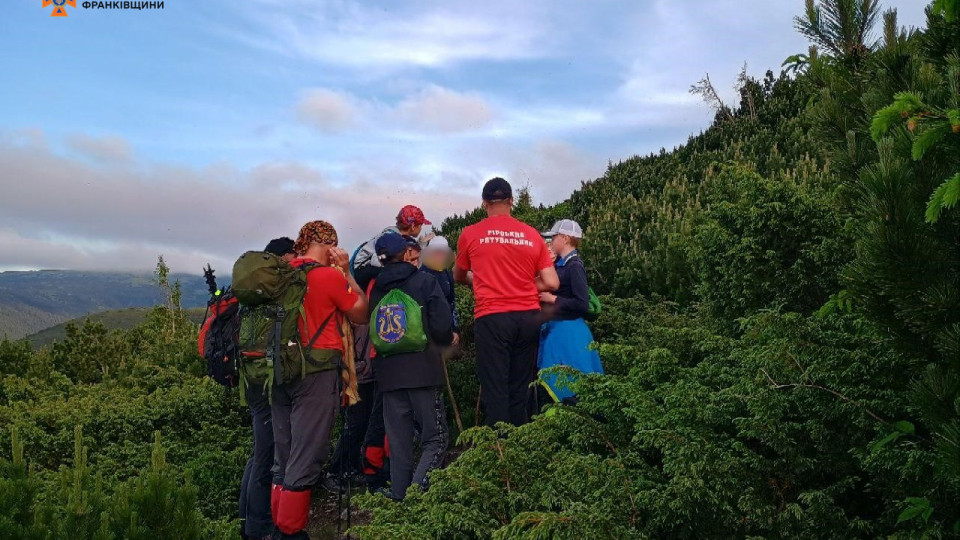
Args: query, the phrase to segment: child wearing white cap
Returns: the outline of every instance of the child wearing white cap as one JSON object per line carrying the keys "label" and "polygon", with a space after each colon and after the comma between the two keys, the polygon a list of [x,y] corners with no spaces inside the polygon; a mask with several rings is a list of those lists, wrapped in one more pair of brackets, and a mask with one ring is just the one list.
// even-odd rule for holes
{"label": "child wearing white cap", "polygon": [[[543,233],[557,257],[555,264],[560,283],[559,288],[553,293],[541,292],[541,301],[549,307],[550,320],[542,326],[537,368],[544,369],[559,365],[571,367],[583,373],[603,373],[599,353],[591,347],[593,336],[584,319],[589,310],[589,289],[585,267],[577,251],[583,236],[581,226],[573,220],[563,219],[554,224],[551,230]],[[544,385],[551,398],[555,401],[569,400],[575,397],[572,391],[557,384],[557,374],[543,376]]]}

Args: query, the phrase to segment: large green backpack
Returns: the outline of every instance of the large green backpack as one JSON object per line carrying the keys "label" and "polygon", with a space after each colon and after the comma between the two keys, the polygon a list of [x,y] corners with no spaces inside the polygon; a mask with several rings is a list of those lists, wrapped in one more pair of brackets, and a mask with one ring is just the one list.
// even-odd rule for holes
{"label": "large green backpack", "polygon": [[306,374],[336,368],[336,352],[323,350],[314,350],[312,346],[334,315],[324,321],[309,342],[305,352],[298,322],[305,316],[303,301],[307,288],[307,273],[320,265],[310,264],[295,268],[272,253],[250,251],[241,256],[234,265],[231,288],[241,306],[240,319],[238,369],[242,392],[250,384],[262,385],[268,396],[273,384],[289,382]]}
{"label": "large green backpack", "polygon": [[409,295],[397,287],[387,293],[377,304],[372,311],[369,328],[370,339],[378,355],[383,357],[404,353],[424,351],[428,340],[424,330],[421,310],[421,306]]}

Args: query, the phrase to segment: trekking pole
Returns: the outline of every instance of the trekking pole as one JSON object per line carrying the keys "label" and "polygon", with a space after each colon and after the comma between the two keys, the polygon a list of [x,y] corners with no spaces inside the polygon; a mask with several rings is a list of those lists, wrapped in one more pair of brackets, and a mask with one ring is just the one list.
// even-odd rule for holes
{"label": "trekking pole", "polygon": [[442,363],[448,392],[450,397],[451,403],[459,433],[464,431],[463,425],[458,406],[452,387],[448,370],[446,358],[442,358]]}
{"label": "trekking pole", "polygon": [[342,455],[340,464],[341,472],[341,481],[346,480],[347,528],[346,534],[349,539],[349,529],[351,528],[352,506],[352,486],[351,484],[352,472],[344,470],[350,458],[353,454],[351,449],[349,411],[349,405],[344,408],[344,435],[345,443],[344,447],[347,452],[348,459],[343,459]]}
{"label": "trekking pole", "polygon": [[482,386],[478,390],[478,395],[476,403],[475,414],[475,427],[479,426],[480,410],[481,406]]}
{"label": "trekking pole", "polygon": [[[340,470],[337,479],[336,487],[337,491],[337,538],[341,539],[343,536],[342,522],[341,518],[343,510],[343,493],[339,484],[343,479],[344,461],[342,453],[340,459]],[[343,406],[343,398],[342,394],[338,392],[338,398],[339,414],[345,431],[347,426],[345,410]],[[342,388],[342,380],[339,365],[338,363],[336,376],[338,381],[338,389]]]}

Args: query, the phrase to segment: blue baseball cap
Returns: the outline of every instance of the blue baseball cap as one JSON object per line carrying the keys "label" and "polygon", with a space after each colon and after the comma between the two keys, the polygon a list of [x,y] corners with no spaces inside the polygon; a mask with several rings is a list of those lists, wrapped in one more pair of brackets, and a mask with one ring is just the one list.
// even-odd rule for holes
{"label": "blue baseball cap", "polygon": [[404,252],[409,248],[420,249],[421,247],[417,240],[411,237],[399,234],[394,232],[390,232],[383,235],[378,238],[375,244],[375,248],[378,258],[382,260],[394,257]]}

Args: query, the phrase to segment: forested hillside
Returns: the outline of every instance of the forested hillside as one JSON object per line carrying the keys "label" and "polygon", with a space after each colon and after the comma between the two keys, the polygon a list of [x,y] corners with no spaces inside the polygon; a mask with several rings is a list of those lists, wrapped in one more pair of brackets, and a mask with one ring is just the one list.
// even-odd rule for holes
{"label": "forested hillside", "polygon": [[[0,272],[0,336],[17,339],[82,315],[113,309],[136,308],[147,308],[163,301],[162,296],[152,276],[148,274],[109,272],[91,272],[63,270],[20,271]],[[206,287],[200,275],[176,274],[173,278],[180,281],[184,295],[182,300],[185,307],[203,307],[206,297]]]}
{"label": "forested hillside", "polygon": [[[724,104],[706,79],[692,89],[717,110],[713,126],[678,149],[623,161],[555,207],[534,207],[522,196],[517,213],[541,229],[562,217],[573,217],[586,227],[582,253],[594,287],[605,294],[606,310],[594,330],[608,375],[586,377],[573,384],[581,397],[579,407],[552,407],[530,426],[469,430],[459,441],[471,447],[451,467],[435,474],[430,491],[410,496],[401,506],[370,497],[363,503],[374,511],[373,524],[359,529],[362,538],[804,538],[949,537],[960,533],[960,213],[954,208],[960,193],[960,3],[936,1],[926,30],[908,32],[872,1],[809,2],[796,24],[815,46],[786,60],[786,72],[756,80],[741,76],[738,103]],[[480,211],[446,220],[442,229],[450,236],[481,217]]]}
{"label": "forested hillside", "polygon": [[[66,322],[55,325],[25,337],[34,349],[51,346],[56,342],[61,341],[68,337],[69,331],[81,327],[88,321],[101,323],[106,330],[129,330],[147,321],[153,311],[153,308],[129,308],[125,309],[103,311],[79,317]],[[205,314],[205,308],[193,308],[184,310],[188,319],[199,326]]]}
{"label": "forested hillside", "polygon": [[[362,539],[807,538],[946,538],[960,536],[960,210],[955,207],[960,195],[960,1],[936,0],[929,11],[927,28],[907,32],[870,0],[825,0],[798,7],[797,28],[812,42],[811,50],[788,58],[782,74],[740,78],[738,103],[723,103],[706,79],[694,88],[717,113],[712,126],[677,149],[622,161],[554,207],[537,206],[526,193],[517,198],[517,216],[543,229],[560,217],[572,217],[586,227],[581,253],[605,309],[593,329],[607,374],[574,379],[579,405],[549,407],[528,426],[467,429],[458,439],[463,451],[449,467],[433,472],[430,489],[394,504],[378,494],[359,497],[368,518],[352,532]],[[39,352],[23,341],[0,341],[0,538],[228,538],[250,431],[236,398],[202,377],[194,341],[197,328],[182,316],[175,288],[167,286],[166,303],[134,330],[111,332],[94,322],[67,330],[66,340]],[[475,425],[476,386],[471,323],[465,321],[465,356],[451,365],[452,384],[466,425]],[[441,231],[454,242],[463,227],[482,218],[479,210],[445,220]],[[471,312],[471,298],[461,289],[461,313]]]}

